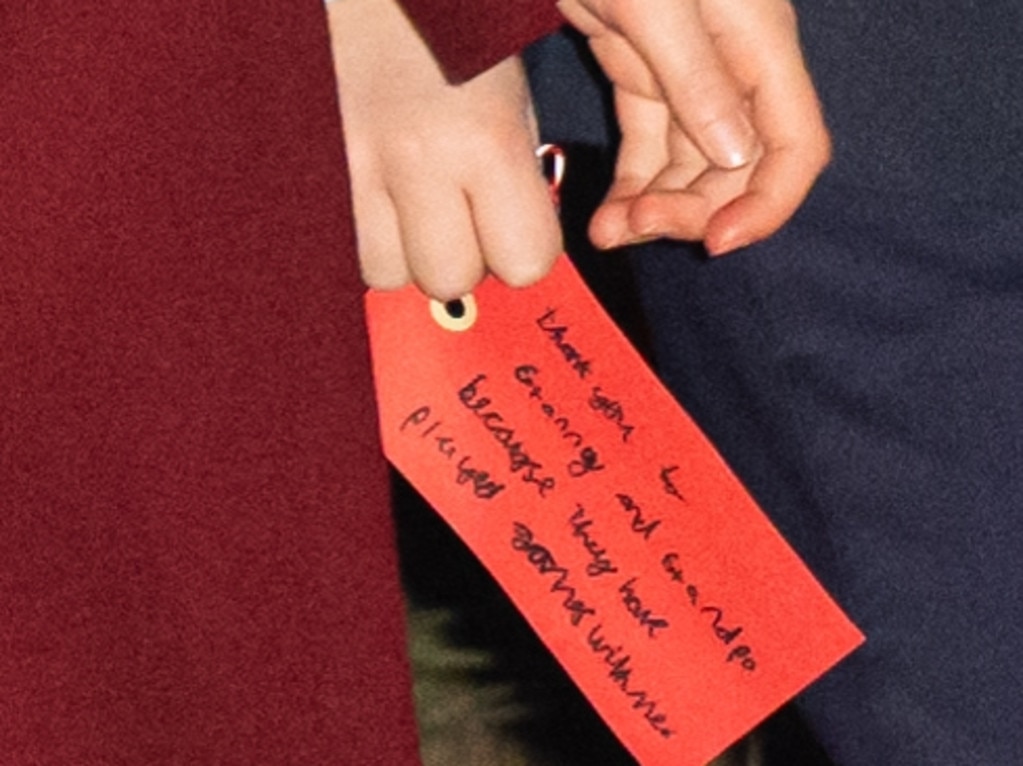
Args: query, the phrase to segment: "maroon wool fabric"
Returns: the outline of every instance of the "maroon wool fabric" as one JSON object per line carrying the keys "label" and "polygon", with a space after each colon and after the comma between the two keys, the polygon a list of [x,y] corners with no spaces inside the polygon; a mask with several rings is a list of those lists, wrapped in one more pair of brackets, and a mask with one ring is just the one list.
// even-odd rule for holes
{"label": "maroon wool fabric", "polygon": [[[110,0],[102,3],[9,3],[0,10],[0,763],[11,766],[415,764],[418,760],[385,474],[377,439],[325,15],[320,3]],[[488,34],[488,52],[499,57],[522,39],[503,36],[483,10],[501,3],[476,0],[476,29],[461,25],[457,34]]]}
{"label": "maroon wool fabric", "polygon": [[[442,63],[449,78],[454,81],[462,81],[495,64],[510,53],[523,47],[538,37],[555,29],[563,20],[556,8],[554,0],[505,0],[498,2],[475,0],[402,0],[402,3],[413,17],[423,36]],[[486,6],[486,26],[481,29],[480,22],[481,6]]]}

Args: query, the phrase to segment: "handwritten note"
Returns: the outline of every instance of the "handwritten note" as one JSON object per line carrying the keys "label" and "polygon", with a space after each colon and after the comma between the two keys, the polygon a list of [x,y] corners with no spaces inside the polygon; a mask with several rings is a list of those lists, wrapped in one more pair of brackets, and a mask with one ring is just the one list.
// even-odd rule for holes
{"label": "handwritten note", "polygon": [[439,311],[415,289],[366,296],[383,438],[386,454],[475,551],[614,731],[643,766],[702,766],[856,647],[864,639],[790,549],[692,421],[657,380],[592,297],[566,257],[544,282],[526,290],[511,290],[490,278],[476,291],[472,314],[454,331],[435,321]]}

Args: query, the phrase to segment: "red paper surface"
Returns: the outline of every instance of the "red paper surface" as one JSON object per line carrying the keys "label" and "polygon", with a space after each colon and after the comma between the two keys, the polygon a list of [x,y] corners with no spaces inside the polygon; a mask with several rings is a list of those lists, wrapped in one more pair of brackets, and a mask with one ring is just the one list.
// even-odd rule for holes
{"label": "red paper surface", "polygon": [[864,639],[783,540],[699,430],[651,372],[594,299],[566,257],[545,281],[526,290],[513,290],[490,278],[480,286],[457,330],[443,328],[434,318],[439,308],[413,287],[394,293],[370,292],[367,304],[384,446],[390,459],[482,559],[598,711],[643,766],[702,766],[857,646]]}

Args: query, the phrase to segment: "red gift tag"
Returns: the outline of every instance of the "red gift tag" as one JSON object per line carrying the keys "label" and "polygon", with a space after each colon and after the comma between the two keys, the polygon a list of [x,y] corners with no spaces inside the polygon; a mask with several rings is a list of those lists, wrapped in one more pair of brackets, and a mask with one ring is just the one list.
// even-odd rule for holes
{"label": "red gift tag", "polygon": [[859,645],[864,639],[784,541],[697,427],[667,392],[595,300],[565,256],[543,282],[515,291],[489,277],[470,299],[444,308],[413,287],[394,293],[369,292],[367,304],[383,442],[388,457],[483,561],[598,711],[643,766],[702,766]]}

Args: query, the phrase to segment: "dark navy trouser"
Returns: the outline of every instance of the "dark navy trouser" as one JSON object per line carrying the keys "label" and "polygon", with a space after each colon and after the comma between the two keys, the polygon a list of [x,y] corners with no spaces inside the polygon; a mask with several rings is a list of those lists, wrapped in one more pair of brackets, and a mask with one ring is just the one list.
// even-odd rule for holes
{"label": "dark navy trouser", "polygon": [[[782,530],[869,637],[865,647],[801,696],[801,707],[838,766],[1012,766],[1023,763],[1023,95],[1023,5],[1016,0],[807,0],[798,4],[806,53],[836,142],[834,161],[797,217],[773,240],[712,263],[690,247],[665,243],[638,249],[632,259],[661,374]],[[593,104],[576,102],[592,85],[566,80],[582,77],[562,43],[551,43],[536,54],[537,92],[550,139],[589,142],[606,137]]]}

